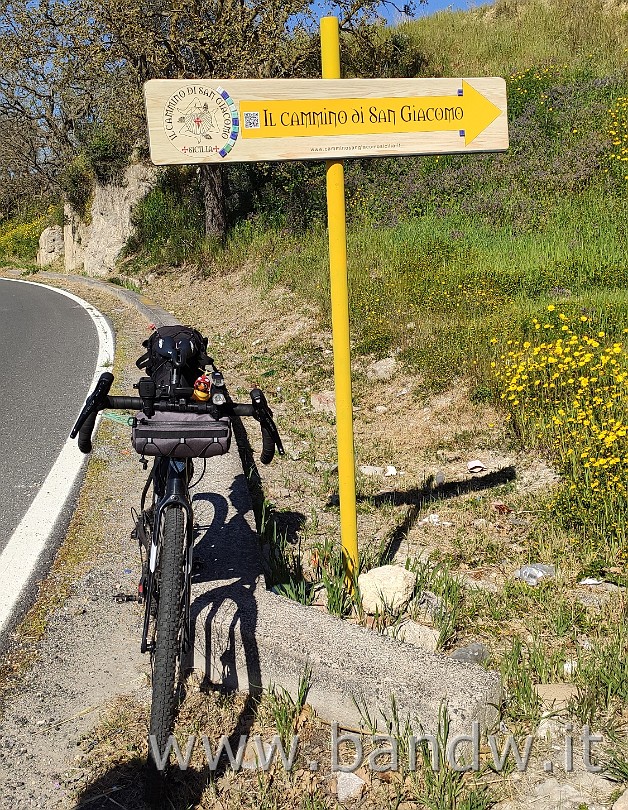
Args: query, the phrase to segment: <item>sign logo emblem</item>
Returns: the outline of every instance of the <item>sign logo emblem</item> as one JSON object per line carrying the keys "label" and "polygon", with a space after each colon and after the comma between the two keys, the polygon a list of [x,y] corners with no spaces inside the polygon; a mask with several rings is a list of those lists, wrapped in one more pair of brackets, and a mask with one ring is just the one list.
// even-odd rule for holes
{"label": "sign logo emblem", "polygon": [[172,95],[166,104],[163,117],[165,133],[172,144],[178,151],[186,155],[197,155],[214,153],[223,158],[234,148],[240,129],[239,116],[236,104],[226,91],[219,86],[214,88],[204,85],[192,84],[182,88]]}

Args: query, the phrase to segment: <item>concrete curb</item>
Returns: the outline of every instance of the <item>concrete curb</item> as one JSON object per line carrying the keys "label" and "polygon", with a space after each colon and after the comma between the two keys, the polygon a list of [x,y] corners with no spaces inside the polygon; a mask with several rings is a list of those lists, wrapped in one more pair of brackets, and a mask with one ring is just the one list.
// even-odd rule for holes
{"label": "concrete curb", "polygon": [[[239,454],[232,452],[225,457],[208,459],[203,488],[211,491],[194,495],[197,531],[191,605],[194,645],[190,663],[212,686],[227,690],[248,690],[254,698],[271,683],[280,684],[294,694],[306,664],[311,665],[312,677],[308,701],[323,719],[349,727],[359,727],[362,719],[354,701],[358,700],[385,731],[387,725],[382,714],[390,716],[393,694],[403,728],[406,718],[414,731],[437,732],[440,705],[446,701],[451,720],[451,734],[471,734],[473,720],[488,729],[496,722],[502,692],[498,675],[483,668],[434,654],[336,618],[313,607],[306,607],[265,590],[262,557],[247,483]],[[81,276],[44,272],[39,275],[57,280],[67,279],[105,290],[136,307],[146,317],[158,325],[177,323],[175,318],[141,295],[102,281]]]}

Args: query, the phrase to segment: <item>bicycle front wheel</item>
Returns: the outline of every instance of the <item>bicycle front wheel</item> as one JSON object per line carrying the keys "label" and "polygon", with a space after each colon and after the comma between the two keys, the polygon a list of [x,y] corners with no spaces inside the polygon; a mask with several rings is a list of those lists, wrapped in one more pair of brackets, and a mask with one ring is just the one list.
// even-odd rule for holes
{"label": "bicycle front wheel", "polygon": [[161,757],[165,752],[169,737],[173,731],[176,712],[180,670],[181,639],[183,628],[184,598],[184,535],[185,525],[183,508],[177,506],[168,506],[162,520],[159,568],[159,596],[155,634],[155,646],[153,660],[152,700],[149,739],[149,764],[156,764],[152,752],[151,742],[156,744]]}

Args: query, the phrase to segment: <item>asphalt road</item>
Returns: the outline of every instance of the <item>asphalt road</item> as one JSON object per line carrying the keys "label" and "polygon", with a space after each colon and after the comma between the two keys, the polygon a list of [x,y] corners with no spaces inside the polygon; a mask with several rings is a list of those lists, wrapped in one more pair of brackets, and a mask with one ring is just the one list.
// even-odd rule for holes
{"label": "asphalt road", "polygon": [[90,386],[96,366],[98,353],[98,336],[92,320],[84,308],[72,300],[48,288],[0,279],[0,553],[5,546],[47,475],[67,438]]}

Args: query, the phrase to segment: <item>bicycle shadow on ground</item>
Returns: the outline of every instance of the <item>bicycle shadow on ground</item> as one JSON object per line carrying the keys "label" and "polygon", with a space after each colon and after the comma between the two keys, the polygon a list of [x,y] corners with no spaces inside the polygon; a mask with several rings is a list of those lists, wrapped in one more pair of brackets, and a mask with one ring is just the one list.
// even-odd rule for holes
{"label": "bicycle shadow on ground", "polygon": [[137,756],[133,759],[112,768],[86,787],[77,798],[74,810],[111,810],[115,807],[125,810],[188,810],[198,804],[207,785],[207,776],[204,771],[191,768],[185,771],[173,767],[164,783],[157,788],[159,796],[149,801],[146,798],[146,789],[150,778],[147,771],[145,761]]}
{"label": "bicycle shadow on ground", "polygon": [[[257,622],[256,587],[265,588],[258,537],[247,519],[250,508],[250,498],[245,477],[239,474],[230,488],[228,499],[215,493],[195,493],[194,498],[195,531],[196,535],[192,576],[191,628],[196,647],[185,662],[186,670],[201,655],[204,674],[200,689],[225,693],[247,691],[247,700],[233,723],[228,739],[232,750],[236,751],[242,735],[249,735],[255,719],[255,710],[262,694],[259,654],[255,637]],[[76,809],[121,807],[130,810],[157,808],[165,810],[182,810],[197,805],[210,781],[220,778],[229,766],[228,760],[221,760],[215,770],[206,765],[185,770],[173,767],[156,797],[148,803],[145,796],[147,774],[144,759],[136,758],[113,767],[85,788],[77,799]],[[245,659],[244,672],[239,668],[237,650],[238,640]],[[197,735],[207,734],[211,740],[216,730],[200,728]],[[186,739],[180,739],[176,736],[184,751]]]}
{"label": "bicycle shadow on ground", "polygon": [[121,807],[125,810],[144,810],[149,807],[144,801],[144,775],[145,763],[138,756],[127,762],[117,765],[109,770],[84,788],[77,798],[74,806],[75,810],[111,810],[115,807]]}

